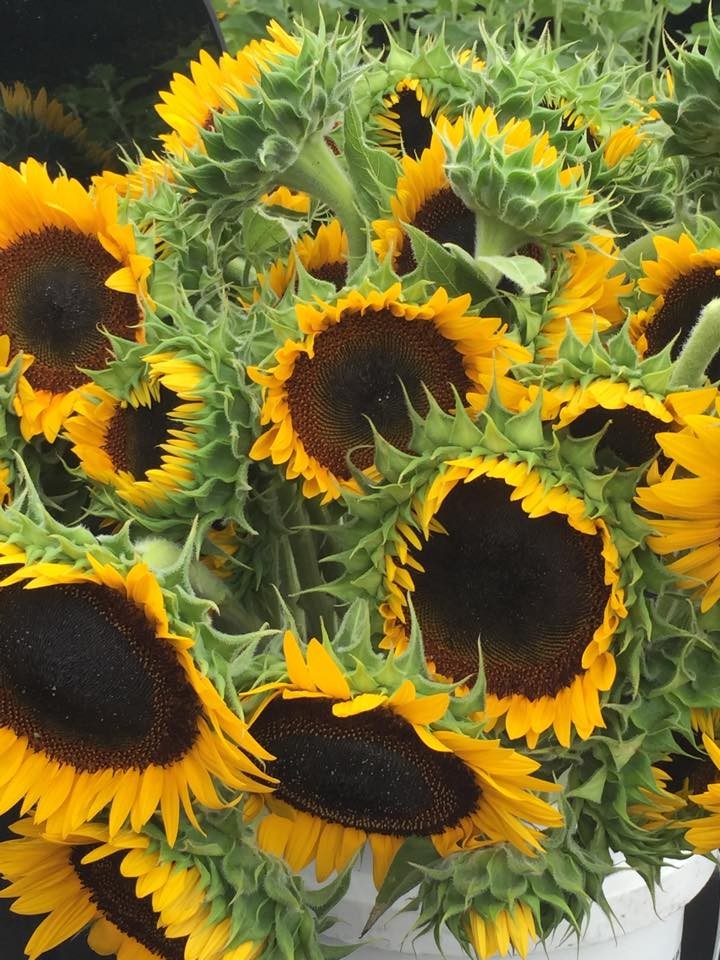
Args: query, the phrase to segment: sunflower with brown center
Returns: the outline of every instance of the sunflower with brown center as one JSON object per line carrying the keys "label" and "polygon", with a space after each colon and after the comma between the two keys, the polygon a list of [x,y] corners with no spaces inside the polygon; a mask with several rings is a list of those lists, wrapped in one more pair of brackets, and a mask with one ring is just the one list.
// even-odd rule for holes
{"label": "sunflower with brown center", "polygon": [[495,457],[471,456],[450,461],[429,487],[417,511],[427,542],[423,544],[408,525],[405,529],[404,563],[387,554],[385,569],[385,599],[380,608],[385,624],[384,648],[402,650],[407,642],[407,595],[409,591],[422,633],[426,658],[436,674],[456,682],[470,681],[478,675],[480,645],[487,687],[485,716],[492,722],[503,716],[510,739],[525,737],[532,748],[542,733],[552,726],[561,745],[569,746],[572,727],[583,740],[604,723],[600,709],[600,693],[609,690],[615,677],[615,660],[610,648],[615,631],[626,614],[618,553],[604,520],[588,518],[585,503],[558,485],[548,487],[528,464]]}
{"label": "sunflower with brown center", "polygon": [[114,488],[120,497],[146,511],[150,511],[167,501],[169,494],[195,486],[197,479],[193,464],[198,428],[192,424],[205,409],[201,389],[204,371],[192,362],[169,353],[147,356],[149,375],[130,391],[128,398],[122,400],[97,386],[88,389],[77,403],[75,412],[65,424],[65,434],[72,443],[82,469],[93,481]]}
{"label": "sunflower with brown center", "polygon": [[[676,359],[684,342],[705,306],[720,295],[720,248],[700,248],[686,232],[677,240],[660,236],[653,238],[657,260],[642,260],[644,275],[638,282],[639,290],[656,297],[650,306],[637,312],[631,319],[631,335],[641,356],[658,353],[672,342],[671,357]],[[720,358],[716,356],[710,363],[706,373],[711,381],[720,380]]]}
{"label": "sunflower with brown center", "polygon": [[417,159],[428,146],[429,148],[433,133],[433,126],[439,114],[435,98],[427,92],[418,78],[407,77],[400,80],[391,92],[384,97],[382,103],[384,109],[373,118],[382,131],[379,138],[381,145],[399,159],[403,154]]}
{"label": "sunflower with brown center", "polygon": [[288,259],[276,261],[266,275],[259,275],[260,285],[267,284],[280,299],[290,287],[294,286],[297,273],[296,261],[300,262],[304,268],[313,278],[332,283],[338,291],[346,285],[347,277],[348,244],[347,237],[340,223],[336,218],[326,224],[322,224],[314,234],[307,234],[299,238],[293,246]]}
{"label": "sunflower with brown center", "polygon": [[374,291],[366,296],[355,290],[333,304],[320,301],[318,306],[298,304],[295,311],[304,340],[286,342],[274,355],[276,365],[266,372],[252,367],[247,374],[265,389],[260,423],[271,426],[252,446],[250,457],[260,460],[270,457],[275,464],[287,463],[287,478],[303,477],[303,493],[309,497],[323,494],[325,501],[338,497],[342,487],[357,489],[349,461],[361,472],[374,469],[374,429],[398,448],[406,450],[412,429],[404,394],[420,413],[428,411],[427,389],[446,411],[455,406],[455,390],[462,397],[472,394],[475,406],[481,405],[496,378],[500,384],[513,362],[528,356],[523,347],[506,337],[500,319],[466,316],[470,295],[451,299],[442,287],[424,305],[402,302],[399,283],[384,292]]}
{"label": "sunflower with brown center", "polygon": [[0,164],[0,307],[0,335],[8,335],[13,355],[22,352],[30,361],[19,383],[14,407],[21,418],[21,430],[26,440],[41,432],[52,442],[78,397],[78,389],[89,381],[80,368],[101,369],[112,355],[106,332],[126,339],[142,339],[142,315],[138,298],[146,295],[146,282],[152,260],[137,253],[132,226],[117,222],[117,194],[107,186],[90,195],[77,181],[62,176],[52,180],[43,166],[31,159],[18,171]]}
{"label": "sunflower with brown center", "polygon": [[631,291],[633,284],[625,282],[625,274],[617,271],[619,251],[612,237],[599,236],[592,239],[588,245],[577,244],[565,252],[562,267],[564,278],[546,306],[538,337],[538,358],[544,361],[551,361],[557,357],[559,348],[566,334],[569,325],[578,338],[587,344],[595,330],[602,332],[621,323],[625,315],[620,299]]}
{"label": "sunflower with brown center", "polygon": [[506,841],[529,855],[540,849],[541,827],[561,826],[561,814],[529,791],[553,791],[560,788],[533,775],[540,765],[493,740],[472,738],[443,723],[451,699],[447,693],[419,696],[413,683],[405,679],[393,693],[365,692],[354,695],[348,679],[327,650],[316,640],[311,640],[304,657],[294,636],[285,634],[284,647],[289,683],[272,683],[249,692],[268,693],[250,722],[253,735],[276,757],[266,768],[279,782],[265,801],[253,797],[247,808],[250,817],[265,804],[270,811],[258,825],[258,842],[263,850],[284,857],[293,870],[300,870],[314,860],[319,881],[344,868],[368,840],[373,851],[375,884],[379,887],[404,839],[413,836],[430,837],[440,855]]}
{"label": "sunflower with brown center", "polygon": [[0,615],[5,625],[0,648],[0,811],[5,812],[22,800],[24,811],[35,806],[34,820],[63,835],[70,833],[108,806],[110,836],[114,836],[128,819],[137,832],[159,808],[169,844],[176,842],[181,804],[190,822],[197,823],[191,802],[191,792],[204,805],[215,809],[224,805],[213,781],[215,776],[232,791],[266,789],[268,779],[251,757],[270,758],[248,733],[246,724],[229,710],[207,677],[198,672],[192,658],[193,639],[171,632],[160,585],[144,564],[135,564],[126,575],[88,554],[86,568],[53,562],[24,563],[24,555],[10,545],[3,548],[4,563],[18,567],[0,583]]}
{"label": "sunflower with brown center", "polygon": [[659,433],[657,439],[663,452],[675,465],[667,477],[637,491],[637,503],[652,515],[650,523],[657,533],[648,538],[648,545],[661,556],[683,554],[668,564],[668,568],[678,577],[680,585],[699,596],[702,610],[707,612],[720,598],[720,420],[715,416],[688,416],[686,428],[676,433]]}
{"label": "sunflower with brown center", "polygon": [[47,914],[28,941],[25,951],[30,960],[65,942],[89,926],[87,944],[99,955],[142,960],[255,960],[264,944],[242,939],[242,932],[232,931],[230,918],[212,916],[212,903],[206,899],[209,881],[197,868],[162,858],[148,836],[123,830],[111,837],[105,825],[92,823],[75,830],[63,839],[24,819],[11,828],[20,838],[0,843],[0,872],[10,883],[0,891],[0,897],[13,899],[12,912],[31,916]]}

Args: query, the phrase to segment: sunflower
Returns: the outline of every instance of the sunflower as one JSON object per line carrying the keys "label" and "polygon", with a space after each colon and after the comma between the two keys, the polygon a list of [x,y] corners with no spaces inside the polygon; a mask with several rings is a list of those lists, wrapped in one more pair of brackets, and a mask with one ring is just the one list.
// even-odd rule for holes
{"label": "sunflower", "polygon": [[[393,218],[372,221],[377,238],[371,242],[380,260],[392,255],[394,270],[401,276],[415,269],[416,262],[403,225],[408,222],[440,243],[453,242],[472,255],[475,251],[475,214],[453,191],[446,173],[447,152],[437,131],[432,137],[429,145],[416,160],[413,156],[405,156],[401,159],[403,174],[398,181],[396,192],[390,201]],[[460,118],[453,124],[445,123],[442,128],[448,137],[457,143],[462,139],[464,118]]]}
{"label": "sunflower", "polygon": [[64,171],[85,183],[112,161],[112,152],[87,139],[87,134],[79,118],[68,113],[58,100],[49,98],[44,87],[35,96],[23,83],[17,82],[11,86],[0,83],[0,162],[16,167],[30,155],[48,164],[54,176]]}
{"label": "sunflower", "polygon": [[251,731],[276,758],[267,768],[279,781],[272,795],[252,798],[247,811],[251,817],[265,804],[270,811],[258,825],[258,842],[263,850],[285,858],[292,870],[301,870],[315,858],[318,881],[343,868],[368,840],[373,854],[375,883],[379,888],[397,851],[408,836],[430,837],[440,855],[506,841],[528,855],[540,850],[541,828],[562,825],[561,813],[528,791],[553,791],[560,788],[533,775],[540,765],[493,740],[472,738],[440,724],[451,699],[444,693],[418,697],[414,684],[407,679],[392,693],[353,693],[347,679],[330,654],[317,640],[311,640],[304,658],[295,637],[287,631],[283,642],[289,683],[267,684],[256,692],[270,692],[251,720]]}
{"label": "sunflower", "polygon": [[224,52],[217,61],[205,51],[200,51],[199,59],[190,63],[190,77],[175,72],[170,83],[170,91],[160,91],[161,103],[155,106],[156,111],[171,129],[169,133],[159,134],[167,152],[183,160],[191,149],[204,152],[201,130],[213,130],[215,113],[224,111],[237,112],[237,100],[247,98],[264,68],[268,68],[280,55],[297,55],[299,48],[294,39],[284,31],[276,21],[271,21],[267,29],[270,38],[252,41],[234,57]]}
{"label": "sunflower", "polygon": [[[667,565],[678,576],[681,586],[694,591],[701,599],[701,609],[707,612],[720,598],[720,419],[707,416],[688,416],[686,426],[681,432],[657,434],[657,440],[664,453],[677,467],[668,478],[637,490],[636,502],[645,510],[660,517],[649,520],[657,534],[647,538],[651,549],[662,556],[679,553],[684,554]],[[683,476],[677,476],[677,468],[683,469]]]}
{"label": "sunflower", "polygon": [[62,176],[52,180],[43,165],[29,159],[18,171],[0,164],[0,313],[0,335],[8,335],[13,354],[21,352],[31,361],[19,383],[15,404],[25,440],[43,432],[48,440],[53,441],[78,396],[78,388],[89,381],[80,368],[98,369],[104,367],[110,355],[110,345],[105,332],[129,339],[142,339],[142,314],[137,297],[144,296],[152,259],[137,254],[132,226],[117,222],[117,194],[107,186],[91,195],[76,181]]}
{"label": "sunflower", "polygon": [[[171,633],[160,586],[145,564],[135,564],[126,575],[88,555],[86,570],[63,563],[42,562],[17,568],[0,583],[0,612],[5,625],[0,650],[0,752],[2,756],[0,811],[5,812],[22,799],[24,812],[35,805],[35,820],[54,832],[69,834],[108,805],[110,836],[115,835],[129,817],[133,830],[139,830],[159,807],[169,844],[174,844],[178,830],[180,803],[193,825],[197,823],[190,799],[191,792],[205,805],[216,809],[223,805],[212,779],[214,775],[232,790],[267,789],[252,778],[268,779],[243,750],[267,760],[268,754],[255,744],[244,723],[228,709],[208,678],[198,672],[191,657],[192,638]],[[25,557],[10,551],[3,562],[17,566]]]}
{"label": "sunflower", "polygon": [[532,910],[525,902],[518,901],[512,905],[501,909],[492,917],[482,917],[474,910],[468,911],[468,929],[471,943],[481,960],[487,960],[498,955],[505,956],[513,950],[526,959],[530,947],[537,936]]}
{"label": "sunflower", "polygon": [[557,387],[543,390],[533,384],[529,387],[525,403],[532,403],[541,392],[544,419],[553,419],[555,431],[565,429],[571,437],[578,439],[593,436],[605,430],[596,450],[614,469],[619,463],[627,467],[638,467],[657,457],[660,452],[659,432],[671,429],[679,430],[688,417],[706,412],[718,394],[714,387],[671,393],[663,397],[655,396],[627,382],[597,377],[584,385],[570,381]]}
{"label": "sunflower", "polygon": [[424,546],[407,524],[396,539],[404,541],[398,557],[386,556],[386,597],[380,609],[386,625],[382,648],[403,650],[407,642],[407,591],[411,592],[429,665],[438,675],[457,682],[477,676],[480,643],[487,687],[486,717],[492,722],[505,715],[505,729],[512,740],[522,737],[534,748],[541,733],[552,726],[561,745],[568,746],[572,726],[584,740],[603,724],[598,694],[609,689],[615,677],[615,660],[610,648],[614,633],[626,612],[619,580],[619,555],[604,521],[587,517],[585,504],[558,485],[547,489],[538,473],[526,463],[472,456],[448,462],[416,507],[427,542]]}
{"label": "sunflower", "polygon": [[230,917],[218,919],[207,896],[209,880],[195,867],[161,858],[148,836],[122,830],[111,838],[105,825],[93,823],[80,827],[65,838],[49,833],[26,818],[11,827],[20,838],[0,843],[0,871],[10,883],[0,891],[0,896],[13,900],[12,912],[27,915],[47,914],[29,939],[24,952],[32,960],[72,938],[90,925],[87,937],[90,948],[102,956],[112,955],[131,960],[254,960],[262,950],[262,943],[244,940],[232,930]]}
{"label": "sunflower", "polygon": [[500,319],[464,315],[471,299],[468,295],[450,300],[442,287],[424,305],[401,302],[399,283],[384,292],[361,293],[354,290],[334,304],[319,301],[317,305],[297,304],[296,311],[303,340],[286,342],[274,355],[276,365],[267,372],[251,367],[247,374],[265,389],[260,423],[271,426],[254,444],[249,455],[258,460],[270,457],[275,464],[287,463],[287,478],[303,477],[303,492],[308,498],[322,493],[326,501],[339,496],[342,487],[357,489],[348,461],[364,472],[374,469],[374,428],[395,446],[406,449],[412,432],[404,392],[420,413],[428,409],[427,389],[445,410],[455,406],[454,389],[462,396],[472,394],[474,406],[482,405],[495,378],[503,380],[513,362],[527,356],[526,350],[506,337]]}
{"label": "sunflower", "polygon": [[293,246],[288,259],[275,262],[266,275],[259,275],[261,285],[268,284],[277,297],[282,297],[294,281],[296,276],[296,260],[300,261],[305,270],[314,278],[332,283],[338,291],[346,285],[347,277],[348,244],[347,237],[340,223],[336,218],[329,222],[321,225],[314,234],[307,234],[299,238]]}
{"label": "sunflower", "polygon": [[75,412],[65,423],[65,432],[85,474],[96,482],[114,488],[120,497],[144,510],[150,510],[167,500],[169,494],[195,485],[198,478],[192,466],[198,428],[192,423],[206,411],[200,388],[205,372],[192,362],[168,353],[146,356],[149,367],[148,377],[130,390],[127,400],[121,400],[97,386],[87,390],[77,402]]}
{"label": "sunflower", "polygon": [[[658,353],[674,340],[670,357],[677,358],[683,343],[698,319],[703,308],[711,301],[720,296],[720,249],[711,247],[701,249],[686,232],[676,240],[661,236],[653,238],[657,260],[642,260],[644,275],[637,283],[642,291],[655,297],[653,303],[646,309],[640,310],[631,319],[631,335],[641,355]],[[708,376],[711,381],[720,380],[720,357],[716,357],[709,363]]]}
{"label": "sunflower", "polygon": [[575,336],[587,343],[595,330],[602,332],[622,322],[625,314],[619,299],[632,291],[632,284],[627,282],[624,272],[616,272],[619,259],[619,250],[611,236],[596,236],[586,245],[577,244],[564,253],[564,279],[546,306],[538,340],[538,357],[544,361],[551,361],[557,357],[559,348],[570,326]]}
{"label": "sunflower", "polygon": [[430,144],[438,111],[435,98],[427,92],[418,78],[407,77],[400,80],[382,102],[384,109],[374,118],[382,132],[379,139],[382,146],[398,158],[407,155],[417,159]]}

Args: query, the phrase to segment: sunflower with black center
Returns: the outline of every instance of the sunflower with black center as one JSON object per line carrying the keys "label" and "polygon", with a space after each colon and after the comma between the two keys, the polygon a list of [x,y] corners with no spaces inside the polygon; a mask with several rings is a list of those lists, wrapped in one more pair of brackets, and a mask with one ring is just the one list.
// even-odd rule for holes
{"label": "sunflower with black center", "polygon": [[[643,275],[637,282],[639,289],[655,298],[648,308],[640,310],[631,317],[631,334],[641,356],[656,354],[672,342],[671,357],[676,360],[683,343],[698,319],[704,307],[720,295],[720,249],[713,247],[700,247],[689,234],[683,233],[677,240],[662,236],[652,237],[657,256],[655,260],[642,260]],[[720,358],[716,357],[708,365],[707,376],[713,382],[720,379]]]}
{"label": "sunflower with black center", "polygon": [[0,162],[16,167],[29,157],[36,157],[49,165],[52,175],[66,173],[88,184],[92,174],[96,174],[113,161],[112,152],[89,140],[80,118],[67,112],[58,100],[50,98],[44,87],[34,94],[23,83],[17,82],[10,86],[0,83]]}
{"label": "sunflower with black center", "polygon": [[0,335],[8,335],[13,356],[21,351],[30,362],[18,384],[15,406],[25,440],[41,433],[52,442],[78,399],[78,390],[90,380],[81,368],[96,370],[104,367],[112,355],[107,333],[123,339],[143,339],[141,299],[146,296],[146,283],[152,260],[138,253],[132,226],[118,222],[116,193],[108,187],[88,193],[78,181],[62,176],[52,180],[43,165],[29,159],[18,171],[0,164],[0,309]]}
{"label": "sunflower with black center", "polygon": [[75,413],[65,422],[64,433],[71,442],[83,473],[98,484],[112,488],[119,497],[146,512],[161,512],[171,494],[182,494],[196,486],[197,476],[194,461],[198,451],[197,435],[200,429],[195,423],[207,410],[203,400],[205,371],[192,361],[169,352],[146,356],[148,374],[130,389],[126,398],[120,398],[97,386],[85,391],[76,404]]}
{"label": "sunflower with black center", "polygon": [[380,608],[385,624],[382,647],[402,651],[406,645],[408,594],[411,598],[422,632],[425,655],[434,673],[460,684],[478,676],[480,645],[487,689],[484,717],[492,723],[502,717],[510,739],[526,738],[532,748],[541,734],[552,726],[557,740],[567,748],[573,727],[583,740],[604,726],[599,695],[611,688],[616,672],[612,638],[627,613],[620,578],[620,558],[606,522],[589,517],[585,502],[558,484],[549,484],[529,464],[493,456],[470,456],[449,460],[419,499],[416,512],[426,540],[424,545],[414,532],[403,550],[403,563],[396,552],[385,557],[385,598]]}
{"label": "sunflower with black center", "polygon": [[275,465],[287,463],[287,479],[303,478],[303,493],[308,497],[323,495],[324,502],[338,497],[343,488],[359,489],[349,461],[358,471],[374,471],[374,430],[395,446],[406,450],[412,429],[405,396],[418,411],[428,411],[427,390],[444,410],[454,408],[456,394],[473,397],[473,406],[481,406],[494,381],[500,390],[512,363],[528,356],[524,348],[506,336],[500,319],[466,315],[471,296],[450,299],[442,287],[424,304],[403,302],[399,283],[384,292],[374,291],[366,295],[354,290],[334,303],[296,304],[296,315],[303,340],[288,341],[274,353],[275,366],[266,371],[250,367],[247,374],[264,389],[261,425],[270,425],[249,451],[254,460],[270,458]]}
{"label": "sunflower with black center", "polygon": [[687,417],[687,426],[678,433],[659,433],[656,438],[664,454],[674,466],[667,476],[637,491],[637,503],[652,516],[649,521],[656,533],[648,538],[648,546],[662,557],[681,555],[667,564],[669,569],[678,579],[681,586],[698,596],[702,611],[707,611],[720,600],[720,419],[716,416],[698,416]]}
{"label": "sunflower with black center", "polygon": [[565,252],[558,273],[557,287],[544,308],[543,317],[536,342],[538,360],[551,361],[557,357],[559,348],[566,335],[568,324],[577,337],[585,343],[589,342],[594,331],[604,332],[620,324],[626,315],[621,300],[632,291],[632,283],[626,281],[625,273],[617,270],[619,259],[619,250],[612,236],[596,236],[587,244],[577,244]]}
{"label": "sunflower with black center", "polygon": [[88,927],[87,942],[91,949],[102,956],[113,955],[134,960],[252,960],[262,952],[263,943],[242,938],[242,931],[233,931],[230,917],[219,917],[213,911],[208,878],[193,865],[161,856],[158,846],[146,835],[123,830],[111,837],[105,824],[89,823],[62,838],[24,819],[13,825],[12,829],[20,838],[0,842],[0,872],[9,883],[0,892],[0,897],[11,899],[14,913],[32,916],[46,914],[26,944],[25,953],[32,960],[76,936]]}
{"label": "sunflower with black center", "polygon": [[[685,837],[697,853],[710,853],[720,847],[720,747],[715,738],[703,732],[702,742],[707,759],[706,767],[712,765],[712,773],[705,773],[704,792],[689,795],[689,800],[703,810],[708,816],[683,822],[683,826],[688,827]],[[699,789],[697,777],[692,785],[695,789]]]}
{"label": "sunflower with black center", "polygon": [[344,868],[368,840],[373,852],[375,886],[379,888],[395,855],[407,837],[429,837],[441,856],[494,843],[509,843],[529,856],[541,848],[541,828],[561,826],[562,814],[530,791],[555,791],[560,787],[534,776],[540,764],[490,740],[467,735],[447,716],[451,698],[446,692],[420,696],[411,680],[403,680],[390,694],[381,688],[353,691],[348,678],[324,645],[312,639],[304,656],[294,635],[288,631],[283,638],[288,682],[268,683],[248,692],[266,695],[249,722],[252,733],[275,757],[266,768],[279,781],[272,794],[247,802],[249,818],[266,806],[269,811],[258,824],[258,843],[263,850],[283,857],[295,872],[315,861],[318,881]]}
{"label": "sunflower with black center", "polygon": [[602,433],[596,449],[597,462],[614,469],[618,467],[637,468],[654,460],[662,453],[659,434],[669,430],[679,431],[690,417],[705,413],[718,396],[714,387],[656,394],[626,380],[599,377],[591,380],[570,381],[542,390],[538,385],[530,385],[523,403],[530,404],[540,395],[543,419],[553,420],[553,430],[566,432],[573,439],[580,440]]}
{"label": "sunflower with black center", "polygon": [[321,224],[315,233],[302,236],[293,245],[289,257],[274,263],[265,275],[259,275],[260,286],[268,285],[277,297],[281,298],[289,288],[295,287],[297,274],[296,261],[300,262],[307,273],[313,278],[333,284],[338,292],[346,285],[348,249],[347,237],[340,223],[336,218],[325,224]]}
{"label": "sunflower with black center", "polygon": [[107,807],[111,838],[128,820],[136,832],[159,810],[169,844],[176,843],[181,806],[191,823],[198,825],[190,797],[215,810],[225,803],[212,778],[216,778],[230,791],[266,789],[269,778],[254,762],[271,756],[250,737],[246,724],[227,707],[208,677],[200,673],[192,658],[193,638],[172,632],[161,587],[146,565],[136,562],[126,573],[88,553],[83,565],[60,562],[25,562],[25,555],[10,543],[3,546],[4,563],[16,568],[0,582],[0,613],[5,624],[0,650],[0,810],[5,812],[22,800],[24,812],[34,807],[34,820],[65,836]]}
{"label": "sunflower with black center", "polygon": [[397,82],[393,90],[384,97],[382,102],[383,110],[374,118],[381,131],[379,141],[382,146],[398,158],[405,155],[417,158],[430,144],[438,114],[438,105],[435,97],[427,91],[420,80],[415,77],[406,77]]}
{"label": "sunflower with black center", "polygon": [[[402,157],[402,175],[398,181],[395,195],[389,199],[393,218],[374,220],[373,227],[377,238],[372,241],[373,248],[381,261],[391,256],[395,272],[401,275],[411,272],[417,265],[413,251],[403,224],[409,223],[439,243],[455,243],[472,256],[475,252],[475,214],[452,189],[446,171],[447,153],[439,133],[435,132],[432,136],[428,147],[418,157],[407,155]],[[444,133],[458,143],[462,137],[464,120],[460,118],[454,124],[446,123],[443,127]]]}

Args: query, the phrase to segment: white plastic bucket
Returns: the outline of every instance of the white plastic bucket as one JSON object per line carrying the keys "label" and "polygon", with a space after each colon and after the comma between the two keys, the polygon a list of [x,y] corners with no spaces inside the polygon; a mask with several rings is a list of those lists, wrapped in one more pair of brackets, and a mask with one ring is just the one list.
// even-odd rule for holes
{"label": "white plastic bucket", "polygon": [[[593,908],[579,945],[572,931],[565,939],[559,930],[544,948],[541,944],[529,954],[528,960],[641,960],[679,960],[684,907],[704,886],[715,868],[714,862],[707,858],[696,856],[684,861],[670,861],[662,870],[661,886],[656,889],[654,903],[641,877],[630,869],[622,869],[605,880],[604,890],[616,918],[612,925],[598,907]],[[441,954],[431,935],[416,937],[409,933],[415,915],[400,912],[405,899],[380,918],[367,934],[361,947],[352,953],[353,960],[387,960],[411,956],[419,960],[438,960],[443,955],[450,960],[468,960],[452,936],[445,932],[441,938]],[[338,921],[322,939],[331,944],[357,943],[375,899],[375,891],[367,863],[353,870],[348,893],[332,912]]]}

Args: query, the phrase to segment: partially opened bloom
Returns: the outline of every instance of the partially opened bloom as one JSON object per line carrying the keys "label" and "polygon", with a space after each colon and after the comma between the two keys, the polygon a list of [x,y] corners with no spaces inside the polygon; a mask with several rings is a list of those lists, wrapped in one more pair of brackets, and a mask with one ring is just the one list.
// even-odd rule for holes
{"label": "partially opened bloom", "polygon": [[52,831],[68,835],[107,806],[111,837],[128,821],[136,831],[159,809],[169,843],[176,842],[181,805],[191,822],[196,823],[191,794],[207,807],[220,808],[224,802],[212,778],[220,780],[230,791],[262,789],[267,778],[251,759],[268,757],[247,732],[247,725],[229,710],[208,677],[200,673],[192,658],[193,639],[171,631],[161,588],[145,564],[135,564],[126,575],[88,555],[86,568],[51,561],[24,565],[24,554],[7,544],[5,563],[17,567],[0,583],[0,615],[5,625],[0,646],[0,810],[7,811],[19,802]]}
{"label": "partially opened bloom", "polygon": [[506,956],[512,952],[517,952],[522,958],[526,957],[537,936],[532,910],[526,903],[519,901],[511,906],[498,910],[493,918],[481,916],[473,910],[469,910],[468,921],[469,935],[472,944],[481,960],[486,960],[498,956]]}
{"label": "partially opened bloom", "polygon": [[348,244],[346,235],[336,218],[325,224],[321,224],[315,233],[301,236],[293,245],[288,257],[273,264],[267,273],[259,277],[260,285],[268,285],[278,297],[282,297],[288,288],[295,283],[297,274],[296,261],[300,262],[305,270],[314,278],[332,283],[338,291],[346,285],[347,273]]}
{"label": "partially opened bloom", "polygon": [[681,554],[667,565],[678,578],[681,585],[699,595],[702,611],[709,610],[720,598],[720,419],[707,416],[691,416],[685,429],[676,433],[659,433],[657,438],[664,453],[677,467],[669,476],[637,491],[637,503],[653,515],[649,522],[657,533],[648,538],[649,547],[662,556]]}
{"label": "partially opened bloom", "polygon": [[684,826],[689,826],[686,835],[686,839],[694,848],[697,853],[708,853],[717,849],[720,844],[720,748],[715,740],[706,733],[702,733],[702,741],[706,752],[714,766],[715,782],[710,782],[704,792],[690,796],[690,800],[710,815],[692,822],[685,822]]}
{"label": "partially opened bloom", "polygon": [[549,486],[529,464],[496,457],[470,456],[449,461],[430,485],[417,509],[426,540],[425,544],[408,525],[404,526],[402,558],[386,555],[385,599],[380,608],[385,621],[384,647],[402,650],[407,642],[407,594],[411,597],[422,632],[426,657],[437,674],[460,683],[478,675],[480,646],[487,687],[485,716],[493,721],[504,716],[505,730],[513,740],[524,736],[532,747],[550,726],[563,746],[569,745],[572,728],[584,739],[603,724],[599,694],[610,689],[617,671],[612,650],[613,635],[626,613],[618,552],[605,521],[588,517],[585,503],[559,484]]}
{"label": "partially opened bloom", "polygon": [[[354,693],[345,674],[318,640],[311,640],[304,657],[294,636],[287,632],[284,645],[289,682],[260,686],[256,692],[267,694],[251,721],[252,734],[276,757],[267,768],[280,782],[264,802],[270,811],[258,824],[258,841],[264,850],[284,857],[293,870],[300,870],[315,859],[318,880],[343,869],[368,840],[373,851],[375,884],[379,886],[405,837],[428,836],[443,857],[457,850],[506,841],[529,855],[541,848],[541,828],[563,823],[559,812],[529,791],[556,790],[556,786],[534,776],[539,764],[490,740],[462,734],[444,719],[450,700],[448,693],[419,696],[412,681],[405,680],[391,693]],[[248,813],[259,812],[262,800],[251,800]]]}
{"label": "partially opened bloom", "polygon": [[560,269],[564,271],[563,280],[548,301],[538,336],[538,357],[544,361],[555,359],[569,326],[577,337],[587,344],[594,331],[603,332],[620,323],[625,318],[621,298],[630,292],[632,284],[626,282],[625,273],[617,271],[619,251],[612,237],[599,236],[592,238],[588,244],[576,244],[566,252]]}
{"label": "partially opened bloom", "polygon": [[417,411],[428,410],[427,389],[444,410],[455,407],[455,394],[472,397],[473,406],[482,407],[494,380],[501,391],[512,362],[527,357],[526,350],[507,336],[499,318],[467,316],[470,296],[450,299],[442,287],[425,304],[401,301],[399,284],[385,291],[363,294],[353,290],[335,303],[297,304],[296,311],[303,340],[286,342],[274,355],[275,365],[266,372],[253,367],[248,374],[265,389],[260,423],[270,426],[249,452],[254,459],[271,458],[274,464],[287,464],[287,478],[302,477],[305,496],[324,495],[326,500],[338,497],[343,486],[355,488],[348,458],[360,471],[374,468],[374,429],[397,447],[406,449],[412,431],[404,391]]}
{"label": "partially opened bloom", "polygon": [[138,298],[145,294],[151,259],[137,253],[133,227],[118,221],[116,192],[100,185],[92,195],[77,181],[61,176],[51,180],[44,166],[30,159],[17,170],[0,165],[0,334],[9,336],[11,353],[22,352],[31,361],[19,382],[15,405],[26,440],[42,432],[52,442],[78,397],[78,388],[89,381],[80,368],[101,369],[112,355],[106,332],[127,339],[142,339],[142,314]]}
{"label": "partially opened bloom", "polygon": [[230,917],[218,916],[212,905],[208,878],[194,866],[163,857],[147,835],[124,830],[111,837],[105,824],[89,823],[63,838],[24,819],[11,828],[20,838],[0,843],[0,872],[10,883],[0,891],[0,897],[13,899],[11,909],[16,913],[33,916],[45,914],[24,948],[29,960],[33,960],[88,928],[87,944],[100,956],[115,955],[122,960],[254,960],[264,944],[242,938],[242,931],[233,930]]}

